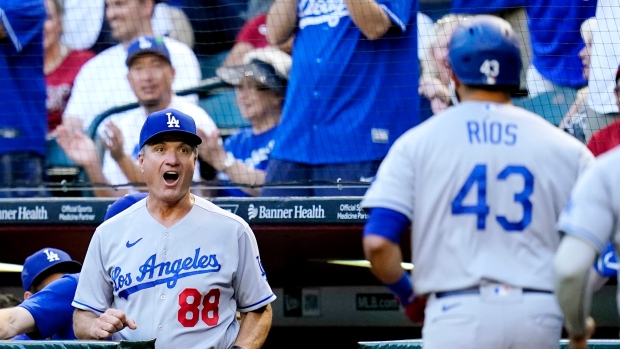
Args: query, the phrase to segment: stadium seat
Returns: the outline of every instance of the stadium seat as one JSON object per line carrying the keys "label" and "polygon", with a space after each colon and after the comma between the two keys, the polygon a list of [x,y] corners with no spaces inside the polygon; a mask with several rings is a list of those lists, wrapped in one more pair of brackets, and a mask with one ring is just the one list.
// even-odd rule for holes
{"label": "stadium seat", "polygon": [[203,79],[207,79],[216,76],[215,71],[224,61],[230,51],[227,50],[214,55],[204,56],[198,58],[200,66]]}
{"label": "stadium seat", "polygon": [[242,117],[235,100],[235,91],[226,91],[200,99],[199,103],[200,107],[204,109],[214,121],[220,130],[221,134],[225,136],[230,134],[240,127],[249,126],[249,122]]}
{"label": "stadium seat", "polygon": [[45,174],[49,183],[54,183],[50,188],[63,187],[62,191],[52,190],[52,196],[69,197],[81,196],[84,197],[89,197],[93,196],[91,192],[87,191],[83,191],[73,188],[79,182],[86,183],[90,182],[83,169],[69,158],[58,144],[54,138],[46,141]]}
{"label": "stadium seat", "polygon": [[576,98],[577,91],[571,88],[559,87],[556,90],[544,93],[534,97],[525,97],[513,98],[513,104],[540,115],[553,124],[557,126],[560,122]]}

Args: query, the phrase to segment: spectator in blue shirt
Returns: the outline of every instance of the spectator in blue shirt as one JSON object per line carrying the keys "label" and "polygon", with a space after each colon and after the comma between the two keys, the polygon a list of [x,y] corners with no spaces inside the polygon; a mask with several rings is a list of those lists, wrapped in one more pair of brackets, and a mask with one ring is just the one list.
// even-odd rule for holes
{"label": "spectator in blue shirt", "polygon": [[[527,89],[531,98],[541,93],[554,91],[559,87],[567,87],[574,90],[575,95],[580,88],[586,86],[588,82],[583,75],[583,67],[579,53],[585,45],[580,33],[581,24],[587,19],[595,16],[596,8],[596,1],[586,0],[527,0],[530,2],[527,10],[532,52],[532,63],[527,72]],[[572,100],[566,102],[571,104]]]}
{"label": "spectator in blue shirt", "polygon": [[[419,63],[417,52],[417,0],[371,0],[362,2],[354,0],[275,0],[268,13],[267,36],[272,45],[282,44],[294,36],[292,55],[293,62],[285,99],[281,122],[276,133],[275,142],[266,176],[266,186],[260,196],[358,196],[363,194],[393,142],[419,121],[419,99],[418,95]],[[296,187],[278,188],[274,185],[294,181]],[[358,184],[354,186],[338,185],[344,182]]]}
{"label": "spectator in blue shirt", "polygon": [[[46,145],[45,136],[47,131],[46,90],[43,72],[43,27],[46,17],[45,1],[41,0],[0,0],[0,94],[0,103],[3,109],[3,116],[0,120],[0,197],[19,197],[48,196],[43,186],[44,176],[44,160],[46,153]],[[2,190],[10,187],[12,190]]]}
{"label": "spectator in blue shirt", "polygon": [[243,58],[242,65],[231,67],[221,67],[216,72],[223,80],[235,86],[237,104],[243,117],[250,122],[250,126],[243,128],[226,138],[222,143],[217,133],[207,136],[203,136],[208,152],[204,157],[218,171],[218,177],[223,184],[237,183],[246,185],[244,186],[221,189],[216,196],[233,196],[242,197],[259,195],[261,187],[265,182],[265,171],[268,165],[270,153],[274,146],[274,137],[281,118],[282,107],[287,84],[288,75],[292,62],[291,57],[286,53],[274,47],[267,47],[250,51]]}

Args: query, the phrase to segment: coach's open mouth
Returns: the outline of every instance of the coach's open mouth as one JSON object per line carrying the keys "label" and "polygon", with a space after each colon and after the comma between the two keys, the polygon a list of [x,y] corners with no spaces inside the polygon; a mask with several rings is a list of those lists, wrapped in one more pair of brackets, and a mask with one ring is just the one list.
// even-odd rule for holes
{"label": "coach's open mouth", "polygon": [[166,183],[171,184],[178,180],[179,176],[178,172],[174,171],[168,171],[164,173],[163,178],[166,182]]}

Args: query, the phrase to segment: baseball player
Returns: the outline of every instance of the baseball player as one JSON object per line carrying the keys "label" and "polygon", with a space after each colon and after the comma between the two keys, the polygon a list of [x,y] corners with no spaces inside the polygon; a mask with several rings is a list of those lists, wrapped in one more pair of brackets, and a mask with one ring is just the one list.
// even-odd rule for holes
{"label": "baseball player", "polygon": [[26,258],[21,275],[24,291],[24,301],[17,306],[0,310],[0,339],[17,339],[21,340],[40,339],[75,339],[72,328],[72,320],[73,308],[70,304],[77,284],[77,274],[81,268],[81,264],[73,259],[64,251],[49,247],[40,250]]}
{"label": "baseball player", "polygon": [[[519,88],[521,63],[519,48],[513,30],[505,20],[482,14],[461,23],[454,32],[449,45],[451,76],[460,104],[434,116],[401,136],[390,150],[361,204],[370,214],[364,229],[363,246],[373,274],[389,288],[406,308],[419,295],[428,296],[422,335],[425,349],[446,348],[558,348],[562,329],[562,314],[553,293],[552,259],[560,240],[554,225],[577,178],[593,160],[593,156],[583,144],[535,114],[511,105],[511,92]],[[410,226],[412,234],[413,279],[401,267],[400,237]]]}
{"label": "baseball player", "polygon": [[569,335],[571,348],[587,348],[587,340],[591,335],[593,330],[587,322],[593,289],[586,280],[590,277],[590,267],[598,255],[612,257],[609,253],[608,241],[612,240],[614,248],[618,250],[620,202],[620,196],[616,195],[618,182],[617,178],[620,174],[620,148],[616,148],[599,156],[595,165],[584,174],[571,193],[571,198],[558,220],[558,229],[565,234],[556,255],[554,262],[558,300],[566,318],[566,328]]}
{"label": "baseball player", "polygon": [[[191,194],[190,190],[197,154],[197,147],[202,141],[197,135],[195,122],[191,117],[174,109],[165,109],[148,115],[141,131],[139,159],[140,167],[149,191],[149,196],[97,227],[89,246],[73,304],[77,309],[74,316],[74,330],[79,339],[96,339],[135,340],[156,338],[156,348],[234,348],[257,349],[264,343],[272,321],[271,302],[276,298],[267,281],[254,234],[246,222],[206,200]],[[241,323],[235,317],[237,309],[244,315]]]}

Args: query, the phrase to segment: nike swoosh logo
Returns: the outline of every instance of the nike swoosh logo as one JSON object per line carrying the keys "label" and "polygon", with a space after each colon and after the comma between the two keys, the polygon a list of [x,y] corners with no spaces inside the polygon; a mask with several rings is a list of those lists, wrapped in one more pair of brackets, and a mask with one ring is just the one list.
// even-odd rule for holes
{"label": "nike swoosh logo", "polygon": [[130,243],[128,240],[126,243],[126,247],[128,248],[132,247],[140,241],[143,239],[141,238],[135,241],[136,242]]}
{"label": "nike swoosh logo", "polygon": [[461,305],[461,303],[456,303],[452,304],[444,305],[442,307],[442,311],[447,311],[457,307]]}

